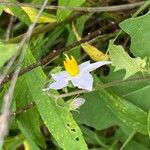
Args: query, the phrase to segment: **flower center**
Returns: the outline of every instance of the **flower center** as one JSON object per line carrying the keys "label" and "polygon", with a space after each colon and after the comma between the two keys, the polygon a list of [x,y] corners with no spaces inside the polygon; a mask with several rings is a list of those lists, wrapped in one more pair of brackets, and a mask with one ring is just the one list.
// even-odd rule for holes
{"label": "flower center", "polygon": [[72,55],[70,59],[67,54],[66,56],[65,54],[66,57],[64,62],[64,66],[67,72],[72,76],[76,76],[79,72],[79,68],[77,63],[74,57]]}

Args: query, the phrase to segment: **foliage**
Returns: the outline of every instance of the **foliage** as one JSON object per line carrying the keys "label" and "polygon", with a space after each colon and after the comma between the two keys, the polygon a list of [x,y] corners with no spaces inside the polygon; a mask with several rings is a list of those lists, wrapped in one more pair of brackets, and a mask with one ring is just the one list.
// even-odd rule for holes
{"label": "foliage", "polygon": [[148,51],[149,47],[149,39],[150,41],[149,37],[150,37],[148,30],[149,32],[149,28],[150,22],[148,21],[150,17],[150,12],[147,12],[145,15],[135,18],[128,19],[124,21],[120,24],[120,27],[127,33],[131,36],[131,52],[132,52],[134,56],[139,57],[137,56],[144,58],[142,57],[150,56],[150,52]]}
{"label": "foliage", "polygon": [[115,71],[122,69],[125,69],[126,71],[126,73],[124,79],[125,79],[131,76],[140,71],[143,72],[145,68],[146,64],[142,59],[138,57],[136,58],[131,58],[125,51],[122,46],[118,46],[113,44],[113,41],[110,41],[108,49],[110,54],[110,58],[113,63],[113,64],[115,67]]}
{"label": "foliage", "polygon": [[[125,9],[128,9],[128,3],[138,3],[138,0],[133,1],[129,0],[100,1],[96,0],[64,0],[48,1],[48,5],[62,6],[66,9],[45,9],[38,21],[30,38],[24,33],[29,29],[39,11],[37,7],[43,3],[43,0],[33,0],[21,1],[29,4],[26,6],[17,6],[18,2],[14,0],[7,1],[16,5],[0,4],[0,67],[1,71],[0,76],[0,105],[1,109],[0,122],[0,149],[5,150],[16,150],[20,149],[31,150],[46,150],[53,149],[76,150],[116,150],[120,149],[128,150],[130,149],[135,150],[139,149],[146,150],[150,149],[150,112],[149,108],[150,104],[149,96],[150,90],[150,26],[150,12],[148,8],[150,1],[146,1],[141,7],[130,8],[130,10],[122,10],[101,12],[95,7],[95,13],[90,13],[93,9],[87,9],[84,7],[107,6],[109,8],[113,5],[123,5],[125,1],[127,5]],[[111,61],[111,64],[103,66],[90,74],[89,77],[93,83],[93,87],[92,91],[86,91],[83,89],[79,89],[70,83],[64,88],[57,91],[53,89],[46,90],[49,86],[58,77],[53,74],[63,74],[65,69],[63,63],[67,53],[68,56],[73,56],[69,67],[77,73],[81,70],[76,63],[80,64],[86,62],[85,71],[89,66],[89,61],[93,64],[99,64],[92,61]],[[13,93],[11,100],[9,122],[9,133],[2,142],[1,140],[2,134],[6,128],[3,128],[8,124],[3,124],[3,115],[5,100],[12,94],[4,95],[10,89]],[[14,91],[12,85],[15,80],[12,75],[19,68],[21,68],[20,73],[16,79]],[[87,80],[87,71],[84,75],[85,85]],[[27,36],[26,42],[22,45],[22,39]],[[81,12],[70,8],[78,9],[76,8],[85,9]],[[96,66],[92,67],[89,72],[93,71]],[[62,78],[60,82],[64,82],[66,78]],[[14,60],[10,67],[8,63]],[[18,53],[23,55],[16,55]]]}

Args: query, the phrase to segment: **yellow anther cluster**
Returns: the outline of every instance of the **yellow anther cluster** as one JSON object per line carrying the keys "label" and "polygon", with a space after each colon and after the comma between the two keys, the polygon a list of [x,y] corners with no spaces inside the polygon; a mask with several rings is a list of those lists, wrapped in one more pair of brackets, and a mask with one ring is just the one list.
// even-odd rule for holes
{"label": "yellow anther cluster", "polygon": [[79,67],[74,57],[72,55],[70,59],[67,55],[65,55],[66,57],[64,62],[64,66],[67,72],[72,76],[76,76],[79,72]]}

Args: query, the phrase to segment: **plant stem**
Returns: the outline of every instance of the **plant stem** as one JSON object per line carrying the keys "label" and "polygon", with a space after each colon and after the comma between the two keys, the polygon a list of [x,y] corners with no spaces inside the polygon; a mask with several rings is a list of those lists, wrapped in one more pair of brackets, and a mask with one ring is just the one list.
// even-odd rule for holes
{"label": "plant stem", "polygon": [[[45,9],[54,10],[60,9],[62,10],[66,10],[79,11],[92,13],[99,12],[107,12],[126,10],[134,8],[140,6],[145,2],[143,1],[141,2],[137,2],[129,4],[116,5],[112,6],[95,7],[84,7],[68,6],[59,6],[51,5],[47,5]],[[39,8],[42,6],[39,4],[31,4],[27,3],[13,2],[0,1],[0,4],[8,6],[15,6],[26,7]]]}
{"label": "plant stem", "polygon": [[131,140],[136,133],[136,131],[133,131],[124,143],[121,147],[120,150],[123,150],[125,147]]}

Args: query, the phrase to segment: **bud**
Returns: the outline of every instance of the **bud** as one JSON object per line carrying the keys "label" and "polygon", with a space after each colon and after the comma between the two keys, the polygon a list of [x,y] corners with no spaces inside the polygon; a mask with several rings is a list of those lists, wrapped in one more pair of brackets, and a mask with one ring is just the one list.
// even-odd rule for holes
{"label": "bud", "polygon": [[76,110],[77,109],[85,103],[85,99],[83,98],[75,98],[75,99],[68,101],[69,105],[69,110]]}

